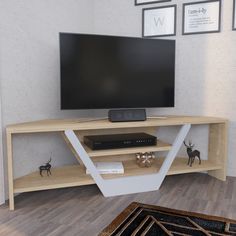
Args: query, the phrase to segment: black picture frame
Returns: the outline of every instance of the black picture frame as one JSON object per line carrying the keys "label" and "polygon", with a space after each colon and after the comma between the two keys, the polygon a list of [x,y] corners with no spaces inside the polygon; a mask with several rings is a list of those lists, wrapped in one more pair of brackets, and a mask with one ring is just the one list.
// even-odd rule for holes
{"label": "black picture frame", "polygon": [[236,6],[236,0],[234,0],[233,3],[233,19],[232,26],[232,30],[236,31],[236,26],[235,22],[236,18],[236,8],[235,10]]}
{"label": "black picture frame", "polygon": [[[145,8],[142,9],[142,37],[148,38],[159,37],[163,37],[176,36],[176,32],[177,24],[176,19],[177,21],[177,5],[175,4],[173,5],[161,6],[159,7]],[[144,35],[145,31],[145,12],[147,11],[159,9],[163,9],[166,8],[174,8],[174,32],[170,34],[167,34],[159,35],[160,34],[147,36]]]}
{"label": "black picture frame", "polygon": [[[184,3],[183,6],[182,25],[182,35],[187,35],[200,34],[217,33],[221,32],[221,12],[222,4],[222,0],[209,0],[207,1],[200,1],[198,2]],[[191,5],[198,5],[210,3],[214,3],[215,2],[219,2],[219,6],[218,23],[218,28],[217,30],[205,31],[188,32],[186,34],[185,29],[185,7]]]}
{"label": "black picture frame", "polygon": [[137,6],[151,4],[159,3],[168,2],[173,1],[171,0],[157,0],[146,2],[141,3],[137,3],[138,1],[139,0],[135,0],[135,6]]}

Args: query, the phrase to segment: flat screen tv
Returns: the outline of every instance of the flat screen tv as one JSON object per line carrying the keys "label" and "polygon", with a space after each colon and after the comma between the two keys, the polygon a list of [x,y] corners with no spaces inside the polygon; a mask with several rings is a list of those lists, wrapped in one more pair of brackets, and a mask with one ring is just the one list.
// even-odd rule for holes
{"label": "flat screen tv", "polygon": [[60,33],[61,92],[61,109],[99,109],[122,108],[138,108],[161,107],[174,107],[175,81],[175,40],[170,40],[148,39],[140,38],[126,37],[108,36],[84,34]]}

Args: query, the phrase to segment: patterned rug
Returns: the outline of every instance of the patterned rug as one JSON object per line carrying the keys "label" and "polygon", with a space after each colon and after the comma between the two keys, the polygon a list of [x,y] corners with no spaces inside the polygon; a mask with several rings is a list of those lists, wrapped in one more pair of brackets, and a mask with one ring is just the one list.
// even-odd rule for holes
{"label": "patterned rug", "polygon": [[198,236],[218,236],[229,235],[236,236],[236,221],[234,220],[206,215],[175,210],[170,209],[161,207],[137,203],[135,202],[130,205],[107,227],[98,235],[101,236],[163,236],[167,235],[172,236],[185,236],[189,235]]}

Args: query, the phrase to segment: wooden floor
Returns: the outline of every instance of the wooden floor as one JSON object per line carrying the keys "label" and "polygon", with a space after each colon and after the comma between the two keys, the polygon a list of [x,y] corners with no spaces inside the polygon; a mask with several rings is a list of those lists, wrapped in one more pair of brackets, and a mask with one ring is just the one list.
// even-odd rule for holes
{"label": "wooden floor", "polygon": [[236,219],[236,178],[228,177],[226,182],[219,181],[205,174],[184,174],[186,175],[172,176],[167,177],[159,191],[107,198],[103,197],[96,185],[64,189],[45,191],[21,194],[15,198],[16,204],[16,211],[9,212],[7,204],[0,207],[0,236],[12,236],[16,235],[21,236],[26,235],[32,236],[45,235],[49,236],[62,235],[69,236],[73,235],[90,236],[96,235],[107,225],[125,208],[132,202],[136,201],[148,204],[152,204],[166,207],[220,216]]}

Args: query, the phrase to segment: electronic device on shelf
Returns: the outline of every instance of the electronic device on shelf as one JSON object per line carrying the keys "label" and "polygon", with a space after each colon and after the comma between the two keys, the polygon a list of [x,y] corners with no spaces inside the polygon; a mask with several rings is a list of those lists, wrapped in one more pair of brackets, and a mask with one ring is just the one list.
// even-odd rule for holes
{"label": "electronic device on shelf", "polygon": [[118,148],[139,147],[156,145],[157,141],[157,137],[154,136],[146,133],[129,133],[127,134],[118,134],[102,135],[98,135],[84,136],[84,141],[85,145],[86,145],[93,150],[112,149]]}
{"label": "electronic device on shelf", "polygon": [[[175,73],[175,40],[152,39],[142,38],[110,36],[83,34],[60,33],[61,101],[61,109],[126,109],[111,114],[109,121],[129,121],[146,120],[145,114],[141,109],[140,113],[132,111],[132,109],[155,107],[174,107]],[[131,111],[127,113],[127,109],[131,109]]]}

